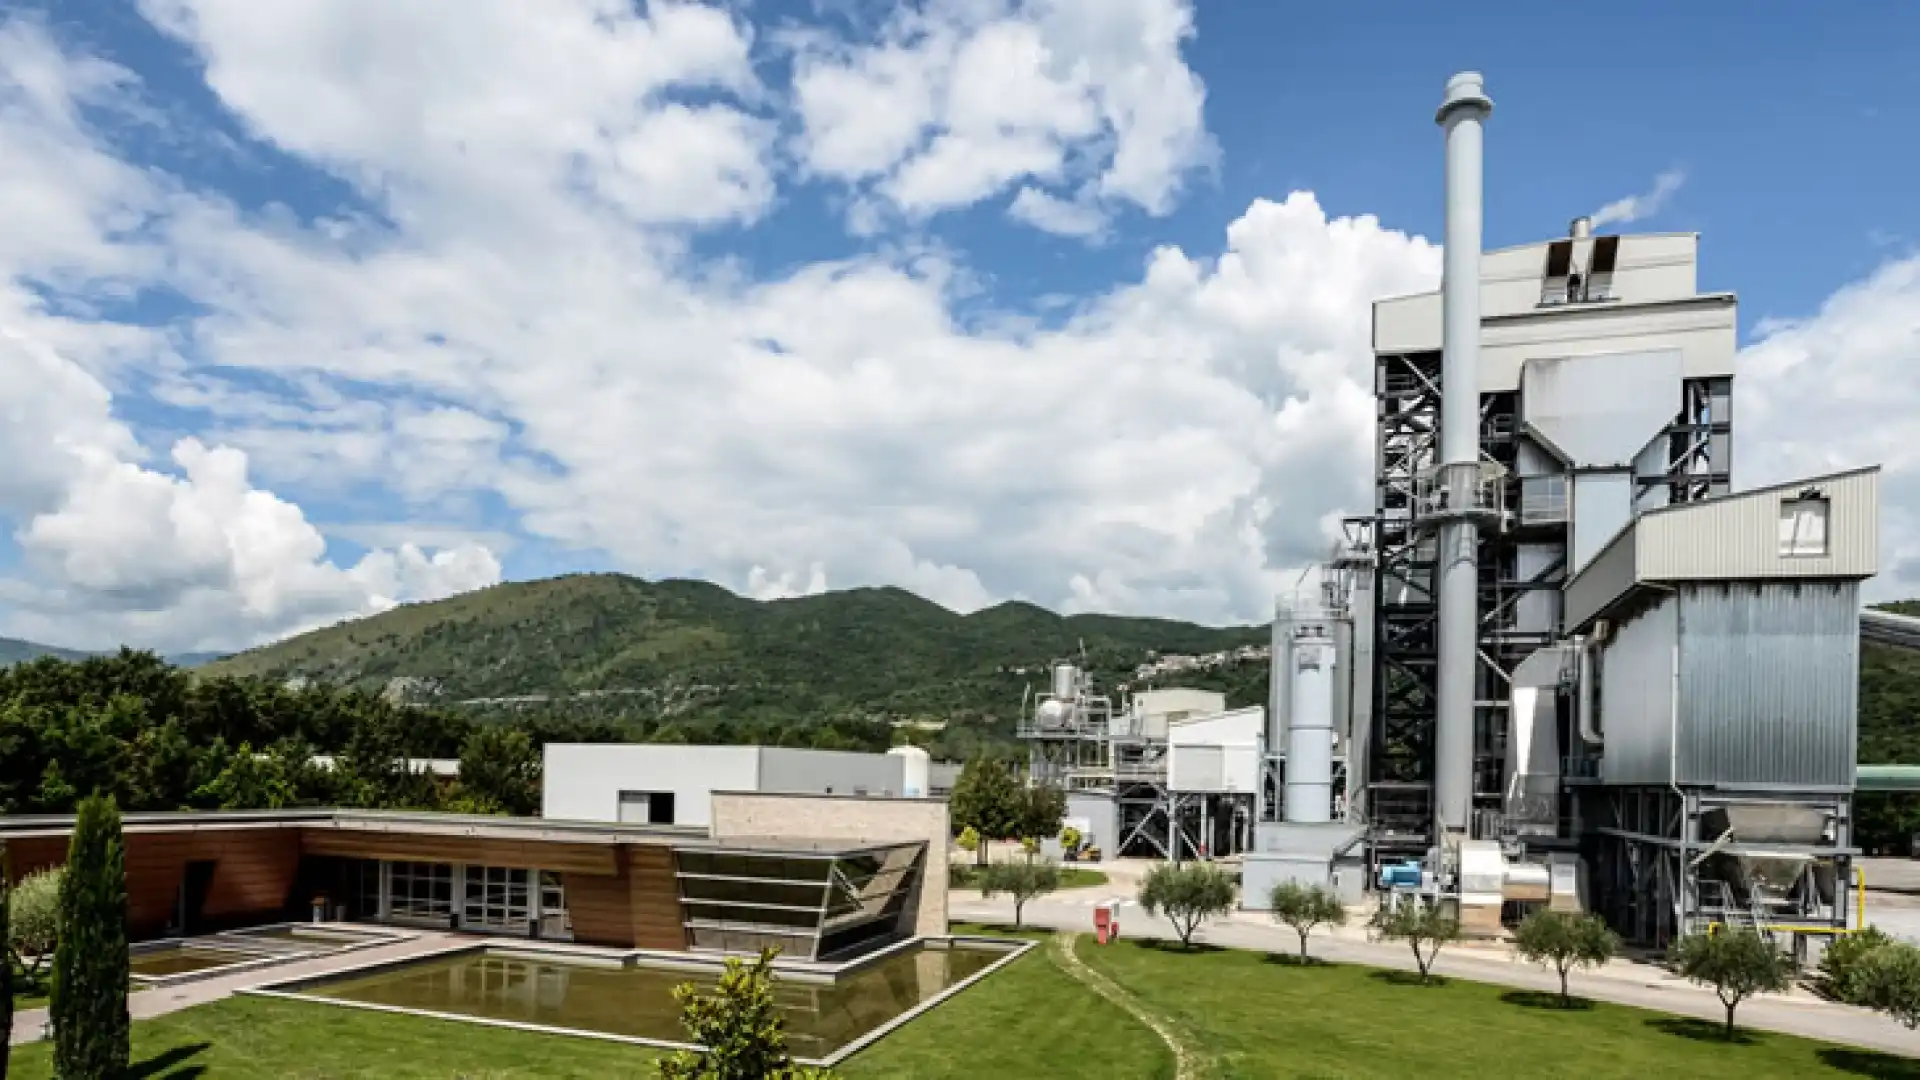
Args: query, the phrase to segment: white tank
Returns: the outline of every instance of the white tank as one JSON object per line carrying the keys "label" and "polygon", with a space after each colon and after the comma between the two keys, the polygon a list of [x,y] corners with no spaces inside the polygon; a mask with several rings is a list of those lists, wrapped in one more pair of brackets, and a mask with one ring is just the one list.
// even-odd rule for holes
{"label": "white tank", "polygon": [[1045,728],[1063,727],[1071,722],[1076,708],[1068,701],[1055,698],[1043,702],[1036,711],[1038,726]]}
{"label": "white tank", "polygon": [[1076,698],[1078,673],[1075,665],[1063,663],[1054,666],[1052,670],[1052,693],[1055,698],[1069,700]]}
{"label": "white tank", "polygon": [[912,798],[928,797],[930,789],[930,756],[924,749],[915,746],[903,745],[890,748],[888,755],[902,758],[903,772],[902,795]]}
{"label": "white tank", "polygon": [[1323,823],[1330,821],[1333,736],[1332,724],[1333,684],[1336,650],[1332,637],[1296,636],[1292,646],[1289,679],[1291,706],[1288,720],[1284,810],[1287,822]]}

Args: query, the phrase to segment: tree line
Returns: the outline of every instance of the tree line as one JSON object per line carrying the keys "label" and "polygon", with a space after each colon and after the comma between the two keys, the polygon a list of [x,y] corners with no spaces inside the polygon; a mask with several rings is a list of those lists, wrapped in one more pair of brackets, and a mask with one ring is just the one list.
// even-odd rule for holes
{"label": "tree line", "polygon": [[[295,689],[254,680],[192,676],[147,652],[124,651],[74,662],[47,657],[0,670],[0,814],[71,814],[85,795],[103,793],[128,812],[333,806],[530,814],[539,808],[540,746],[549,741],[619,741],[624,733],[615,725],[531,716],[484,722],[454,712],[397,706],[365,692],[310,685]],[[457,758],[462,763],[458,781],[411,770],[408,758]]]}

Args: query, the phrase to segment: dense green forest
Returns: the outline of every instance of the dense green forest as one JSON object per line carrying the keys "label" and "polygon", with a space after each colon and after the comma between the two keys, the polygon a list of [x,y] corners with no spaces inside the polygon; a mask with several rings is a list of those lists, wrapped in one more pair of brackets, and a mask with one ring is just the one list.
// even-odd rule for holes
{"label": "dense green forest", "polygon": [[[486,725],[460,714],[395,706],[362,692],[315,686],[293,691],[269,683],[220,677],[198,679],[148,653],[126,652],[74,662],[48,656],[0,670],[0,814],[70,813],[78,799],[94,791],[109,793],[127,810],[242,809],[316,805],[531,813],[538,807],[538,744],[551,740],[609,740],[621,736],[616,729],[530,717],[506,725]],[[462,780],[453,784],[410,773],[400,764],[407,757],[460,757]],[[315,754],[334,755],[333,768],[316,767]]]}

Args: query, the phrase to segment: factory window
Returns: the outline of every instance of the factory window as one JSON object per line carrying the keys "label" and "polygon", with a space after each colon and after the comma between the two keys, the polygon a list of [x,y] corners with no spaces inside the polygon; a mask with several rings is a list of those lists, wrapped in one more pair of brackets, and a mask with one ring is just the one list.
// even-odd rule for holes
{"label": "factory window", "polygon": [[1569,504],[1567,478],[1563,473],[1542,476],[1526,477],[1521,480],[1521,494],[1520,517],[1522,524],[1546,524],[1566,522]]}
{"label": "factory window", "polygon": [[1779,530],[1779,554],[1784,557],[1821,556],[1828,554],[1828,532],[1830,500],[1817,495],[1804,495],[1798,498],[1782,501]]}
{"label": "factory window", "polygon": [[623,823],[650,824],[673,824],[675,820],[675,795],[671,792],[650,792],[620,791],[618,797],[618,820]]}

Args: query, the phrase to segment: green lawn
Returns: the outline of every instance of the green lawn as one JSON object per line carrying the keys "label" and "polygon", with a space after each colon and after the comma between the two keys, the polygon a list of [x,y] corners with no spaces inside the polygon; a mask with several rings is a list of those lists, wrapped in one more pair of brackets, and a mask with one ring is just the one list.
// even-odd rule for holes
{"label": "green lawn", "polygon": [[[1101,871],[1063,865],[1059,869],[1059,888],[1063,890],[1093,887],[1107,884],[1110,877]],[[973,888],[977,868],[966,864],[956,864],[950,870],[950,886],[961,888]]]}
{"label": "green lawn", "polygon": [[[240,997],[135,1024],[134,1072],[137,1076],[327,1080],[334,1078],[574,1078],[651,1075],[653,1054],[643,1048],[330,1006]],[[977,984],[843,1064],[838,1071],[850,1079],[1096,1075],[1117,1080],[1154,1080],[1172,1076],[1171,1057],[1155,1036],[1060,972],[1042,947]],[[44,1080],[52,1076],[45,1042],[16,1049],[11,1080]]]}
{"label": "green lawn", "polygon": [[[1620,1077],[1634,1080],[1848,1076],[1920,1080],[1920,1062],[1753,1031],[1727,1045],[1713,1024],[1600,1003],[1563,1010],[1548,996],[1460,980],[1423,988],[1401,973],[1348,965],[1302,967],[1239,951],[1183,951],[1137,940],[1102,947],[1081,936],[1077,955],[1122,986],[1196,1052],[1197,1077]],[[653,1053],[635,1047],[304,1003],[238,998],[135,1025],[135,1076],[279,1079],[644,1076],[652,1073]],[[847,1080],[1050,1077],[1095,1077],[1101,1080],[1164,1080],[1174,1074],[1171,1053],[1154,1033],[1065,974],[1047,949],[1040,948],[841,1065]],[[13,1080],[43,1080],[50,1075],[46,1045],[16,1049]]]}
{"label": "green lawn", "polygon": [[1730,1078],[1864,1076],[1920,1080],[1920,1062],[1789,1037],[1748,1031],[1732,1046],[1721,1040],[1718,1025],[1623,1007],[1583,1002],[1574,1011],[1554,1007],[1557,998],[1457,979],[1436,987],[1411,984],[1401,973],[1350,965],[1322,964],[1304,968],[1242,951],[1181,952],[1139,940],[1103,947],[1082,936],[1078,954],[1191,1036],[1187,1041],[1204,1049],[1203,1077],[1510,1077]]}

